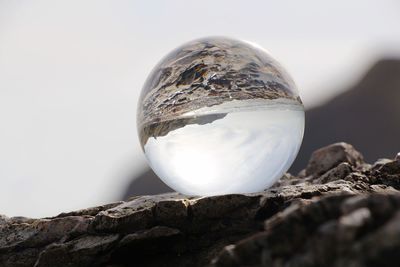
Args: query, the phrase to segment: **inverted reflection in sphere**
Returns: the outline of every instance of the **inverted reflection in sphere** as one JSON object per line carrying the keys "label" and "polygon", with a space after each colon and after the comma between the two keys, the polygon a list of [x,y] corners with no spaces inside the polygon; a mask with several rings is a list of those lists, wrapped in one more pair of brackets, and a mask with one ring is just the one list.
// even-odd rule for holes
{"label": "inverted reflection in sphere", "polygon": [[291,78],[273,58],[263,50],[246,42],[225,38],[206,38],[187,43],[168,54],[154,69],[149,76],[142,90],[139,102],[137,122],[141,144],[150,165],[156,174],[171,188],[188,195],[213,195],[233,193],[248,193],[260,191],[269,187],[286,172],[296,157],[303,138],[304,124],[304,109],[296,88]]}

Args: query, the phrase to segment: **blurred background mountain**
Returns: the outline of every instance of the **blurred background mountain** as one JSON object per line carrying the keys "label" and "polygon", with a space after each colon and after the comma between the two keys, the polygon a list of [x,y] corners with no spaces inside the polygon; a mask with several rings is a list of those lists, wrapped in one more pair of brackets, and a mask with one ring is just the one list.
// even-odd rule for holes
{"label": "blurred background mountain", "polygon": [[372,161],[378,158],[393,158],[400,149],[400,60],[392,59],[384,59],[377,62],[362,78],[358,83],[327,103],[311,109],[306,112],[306,123],[305,134],[299,155],[292,167],[291,171],[295,173],[306,166],[308,160],[312,152],[316,149],[328,144],[340,141],[344,141],[353,144],[358,150],[362,152],[367,162],[373,163]]}
{"label": "blurred background mountain", "polygon": [[[289,171],[295,174],[305,167],[312,152],[317,149],[329,144],[342,141],[353,144],[358,150],[362,152],[367,162],[380,158],[393,158],[400,149],[400,60],[392,59],[382,59],[372,66],[359,82],[325,104],[306,111],[306,122],[305,133],[302,146],[296,160]],[[137,195],[163,193],[173,191],[160,180],[150,168],[139,175],[132,177],[132,181],[123,194],[120,199],[126,199],[131,196]]]}
{"label": "blurred background mountain", "polygon": [[291,171],[296,172],[303,166],[313,149],[335,141],[348,141],[365,153],[367,160],[378,157],[391,156],[399,149],[399,80],[398,60],[400,56],[400,4],[398,0],[274,1],[209,0],[199,1],[176,0],[164,1],[109,0],[29,1],[12,1],[0,0],[0,214],[40,217],[115,201],[130,195],[151,194],[168,190],[148,169],[138,141],[136,129],[136,107],[141,88],[147,76],[160,59],[177,46],[195,38],[220,35],[251,41],[263,47],[285,67],[297,84],[307,112],[306,133],[299,157]]}

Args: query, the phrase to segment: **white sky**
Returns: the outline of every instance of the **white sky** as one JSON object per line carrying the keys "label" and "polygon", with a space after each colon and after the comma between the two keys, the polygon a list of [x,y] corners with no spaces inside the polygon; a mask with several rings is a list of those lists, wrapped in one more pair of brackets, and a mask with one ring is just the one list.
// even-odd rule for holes
{"label": "white sky", "polygon": [[157,61],[172,49],[188,40],[211,35],[223,35],[255,42],[265,48],[284,65],[297,83],[307,107],[317,105],[338,93],[360,75],[378,58],[384,55],[400,56],[400,5],[398,1],[316,1],[211,1],[110,1],[95,0],[91,1],[40,1],[0,0],[0,214],[34,216],[45,216],[107,202],[117,198],[135,172],[143,170],[144,160],[137,140],[135,119],[137,98],[145,78]]}

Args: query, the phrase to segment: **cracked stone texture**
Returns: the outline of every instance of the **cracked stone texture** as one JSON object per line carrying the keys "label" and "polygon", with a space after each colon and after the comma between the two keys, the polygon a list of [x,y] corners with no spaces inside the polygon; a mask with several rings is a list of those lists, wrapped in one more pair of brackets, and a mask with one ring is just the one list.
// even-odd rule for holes
{"label": "cracked stone texture", "polygon": [[371,165],[364,162],[361,154],[348,144],[338,143],[317,150],[312,156],[307,167],[296,176],[287,174],[270,189],[258,193],[242,195],[237,194],[208,197],[188,197],[175,193],[135,197],[129,200],[62,214],[54,217],[38,219],[0,216],[0,266],[106,266],[110,267],[135,266],[353,266],[398,266],[400,255],[400,155],[394,155],[394,159],[380,159]]}

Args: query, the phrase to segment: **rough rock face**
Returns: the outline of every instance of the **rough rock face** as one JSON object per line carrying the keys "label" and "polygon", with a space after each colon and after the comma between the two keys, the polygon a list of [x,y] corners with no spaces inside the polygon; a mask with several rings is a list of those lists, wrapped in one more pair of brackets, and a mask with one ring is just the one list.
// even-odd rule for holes
{"label": "rough rock face", "polygon": [[228,195],[209,197],[187,197],[174,193],[151,196],[134,197],[130,200],[58,215],[50,218],[36,219],[0,216],[0,266],[185,266],[397,266],[400,258],[400,154],[393,159],[382,159],[371,165],[364,163],[361,154],[348,144],[340,143],[317,150],[312,156],[306,169],[297,176],[285,175],[274,187],[259,193],[244,195]]}

